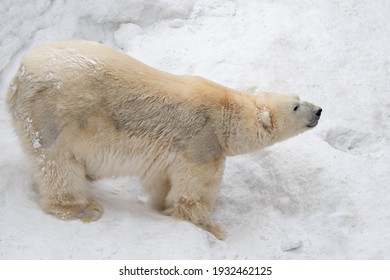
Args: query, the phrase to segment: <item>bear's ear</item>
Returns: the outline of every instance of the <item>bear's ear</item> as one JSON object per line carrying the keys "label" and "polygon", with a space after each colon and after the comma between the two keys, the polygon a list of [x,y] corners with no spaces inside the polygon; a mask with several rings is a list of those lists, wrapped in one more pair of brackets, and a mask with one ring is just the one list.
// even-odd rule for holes
{"label": "bear's ear", "polygon": [[262,126],[269,127],[271,126],[271,119],[270,114],[268,110],[261,110],[258,114],[259,121],[264,125]]}

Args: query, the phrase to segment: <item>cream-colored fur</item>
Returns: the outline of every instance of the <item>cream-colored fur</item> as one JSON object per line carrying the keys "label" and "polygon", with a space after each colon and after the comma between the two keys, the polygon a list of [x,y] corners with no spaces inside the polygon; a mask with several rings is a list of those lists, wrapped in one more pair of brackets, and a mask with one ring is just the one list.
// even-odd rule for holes
{"label": "cream-colored fur", "polygon": [[[97,202],[93,201],[87,191],[87,177],[119,176],[134,175],[138,176],[150,193],[157,208],[172,216],[190,221],[214,234],[219,240],[224,237],[223,230],[210,217],[221,180],[226,156],[246,153],[269,145],[302,132],[315,124],[319,117],[318,108],[297,98],[267,94],[252,96],[227,88],[199,77],[178,76],[156,70],[128,56],[96,43],[81,41],[69,41],[49,45],[33,50],[25,55],[9,89],[8,104],[16,130],[34,169],[35,180],[40,192],[41,204],[44,210],[63,219],[80,219],[87,222],[98,219],[102,213],[102,209]],[[293,111],[298,104],[300,109]]]}

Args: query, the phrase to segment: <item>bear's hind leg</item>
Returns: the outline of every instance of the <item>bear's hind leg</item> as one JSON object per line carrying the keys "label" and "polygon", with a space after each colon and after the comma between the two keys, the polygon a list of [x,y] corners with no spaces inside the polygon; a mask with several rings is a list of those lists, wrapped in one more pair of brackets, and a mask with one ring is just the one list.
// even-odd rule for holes
{"label": "bear's hind leg", "polygon": [[89,196],[86,186],[87,182],[84,166],[79,162],[68,152],[64,152],[60,155],[52,156],[45,155],[45,160],[40,164],[40,168],[36,179],[38,187],[40,193],[41,205],[46,212],[64,220],[75,219],[79,219],[85,222],[90,222],[99,219],[103,211],[102,207]]}

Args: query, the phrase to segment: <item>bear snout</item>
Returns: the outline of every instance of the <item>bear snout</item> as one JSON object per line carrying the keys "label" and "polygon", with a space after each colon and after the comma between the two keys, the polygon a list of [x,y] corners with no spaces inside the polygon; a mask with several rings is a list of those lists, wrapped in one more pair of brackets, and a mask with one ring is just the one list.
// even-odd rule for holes
{"label": "bear snout", "polygon": [[322,112],[322,108],[316,106],[313,110],[313,114],[311,118],[310,122],[307,126],[307,127],[311,128],[316,126],[317,125],[320,118]]}

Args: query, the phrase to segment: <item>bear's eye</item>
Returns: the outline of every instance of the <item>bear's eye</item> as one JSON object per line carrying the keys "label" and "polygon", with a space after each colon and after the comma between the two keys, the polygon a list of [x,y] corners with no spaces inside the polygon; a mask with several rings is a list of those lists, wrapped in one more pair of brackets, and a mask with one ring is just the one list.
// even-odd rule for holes
{"label": "bear's eye", "polygon": [[298,110],[299,106],[299,104],[295,106],[293,110],[296,111]]}

